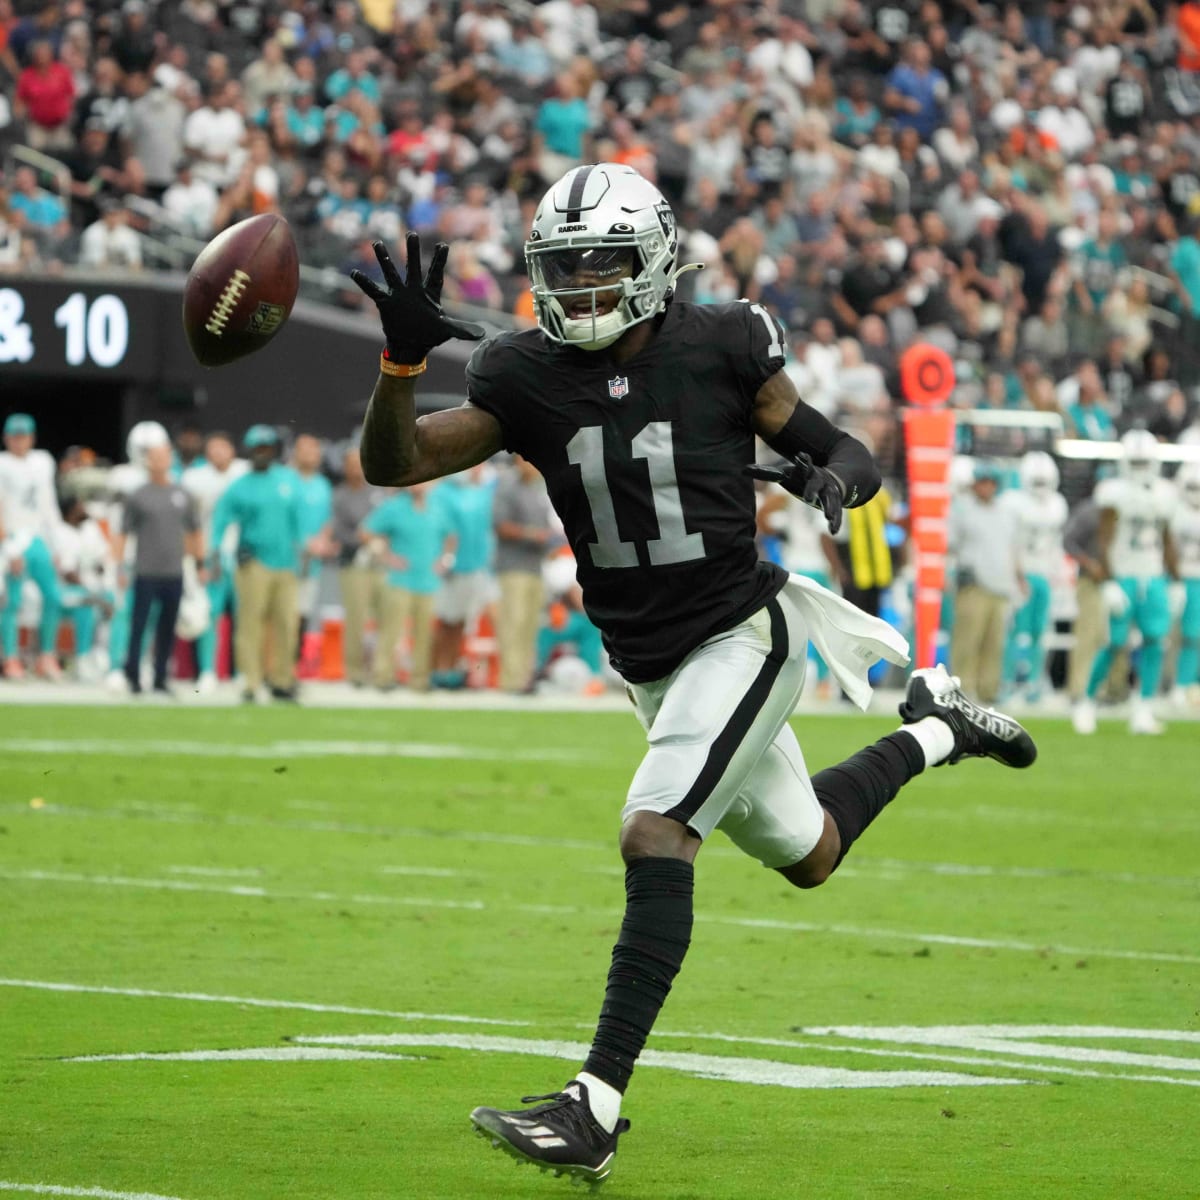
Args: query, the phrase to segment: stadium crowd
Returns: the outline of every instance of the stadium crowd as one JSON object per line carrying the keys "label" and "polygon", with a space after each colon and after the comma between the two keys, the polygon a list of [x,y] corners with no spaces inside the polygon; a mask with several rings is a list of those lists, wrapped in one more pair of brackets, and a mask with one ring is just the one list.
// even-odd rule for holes
{"label": "stadium crowd", "polygon": [[[371,241],[399,242],[408,229],[451,242],[447,300],[532,319],[522,247],[537,198],[571,164],[602,159],[630,164],[655,181],[677,212],[682,259],[708,268],[680,277],[681,296],[702,303],[749,297],[776,314],[790,334],[790,371],[807,401],[869,443],[901,498],[904,467],[898,412],[900,354],[917,339],[944,347],[955,361],[955,406],[1056,418],[1064,437],[1105,443],[1139,429],[1166,443],[1200,443],[1200,73],[1200,3],[1127,0],[991,4],[970,0],[717,0],[699,5],[656,0],[437,3],[426,0],[107,0],[40,3],[0,0],[0,270],[146,269],[167,234],[203,239],[249,214],[280,210],[294,226],[305,264],[377,273]],[[309,531],[297,577],[311,593],[311,563],[348,572],[349,523],[338,540],[324,528]],[[306,452],[347,490],[354,470],[297,442],[290,452],[301,475]],[[457,669],[443,619],[429,654],[434,682]],[[848,543],[810,564],[855,589]],[[892,574],[880,567],[861,589],[865,606],[883,602]],[[526,598],[522,642],[529,641],[532,587],[507,587],[502,611]],[[382,625],[428,624],[428,610],[415,603]],[[346,308],[364,300],[348,283],[331,298]],[[511,669],[505,686],[527,687],[533,666]],[[883,523],[903,541],[901,505]],[[185,464],[200,451],[175,447]]]}

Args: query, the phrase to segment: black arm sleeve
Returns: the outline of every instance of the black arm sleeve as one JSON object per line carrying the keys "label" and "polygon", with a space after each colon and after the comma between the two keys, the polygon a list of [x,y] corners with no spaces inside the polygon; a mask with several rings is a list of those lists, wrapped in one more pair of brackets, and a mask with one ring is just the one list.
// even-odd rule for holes
{"label": "black arm sleeve", "polygon": [[809,453],[817,465],[827,467],[843,486],[845,507],[856,507],[864,504],[874,496],[881,486],[881,476],[867,448],[859,441],[833,425],[813,407],[799,402],[781,431],[764,440],[777,452],[791,459],[802,453]]}

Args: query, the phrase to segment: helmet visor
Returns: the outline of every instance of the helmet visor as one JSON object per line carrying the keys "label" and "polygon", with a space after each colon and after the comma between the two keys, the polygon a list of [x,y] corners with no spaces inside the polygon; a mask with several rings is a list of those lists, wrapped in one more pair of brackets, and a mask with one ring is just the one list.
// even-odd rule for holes
{"label": "helmet visor", "polygon": [[534,257],[545,285],[550,292],[579,287],[594,287],[632,276],[634,263],[634,247],[626,246],[560,249],[534,252]]}

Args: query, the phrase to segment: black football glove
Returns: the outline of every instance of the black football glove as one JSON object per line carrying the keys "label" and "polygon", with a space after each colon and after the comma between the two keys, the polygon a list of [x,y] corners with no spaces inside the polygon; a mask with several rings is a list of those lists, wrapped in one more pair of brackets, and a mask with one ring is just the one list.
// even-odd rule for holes
{"label": "black football glove", "polygon": [[350,273],[351,280],[377,305],[386,339],[388,357],[399,364],[417,364],[424,360],[430,350],[451,339],[480,340],[485,336],[485,329],[477,324],[455,321],[444,314],[440,302],[448,245],[442,242],[436,245],[428,273],[422,281],[420,239],[416,233],[409,233],[407,239],[407,264],[406,279],[402,279],[384,244],[376,241],[373,246],[388,290],[383,289],[357,268]]}
{"label": "black football glove", "polygon": [[810,455],[802,452],[791,462],[780,468],[750,464],[744,468],[744,473],[761,480],[777,483],[809,505],[822,511],[827,521],[830,533],[835,535],[842,525],[843,489],[837,477],[826,468],[815,465]]}

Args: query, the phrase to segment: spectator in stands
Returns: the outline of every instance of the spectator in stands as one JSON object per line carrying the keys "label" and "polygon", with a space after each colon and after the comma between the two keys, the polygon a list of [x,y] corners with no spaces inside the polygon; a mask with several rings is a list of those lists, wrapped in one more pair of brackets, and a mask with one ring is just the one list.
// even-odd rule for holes
{"label": "spectator in stands", "polygon": [[[577,78],[572,72],[561,72],[557,78],[555,93],[542,102],[537,112],[534,125],[539,141],[538,167],[545,183],[552,182],[588,156],[592,119]],[[561,0],[569,4],[573,0]]]}
{"label": "spectator in stands", "polygon": [[[295,669],[299,624],[298,596],[300,559],[302,546],[299,492],[295,474],[277,461],[282,443],[276,429],[259,423],[248,430],[243,441],[252,469],[228,486],[217,503],[213,518],[212,547],[221,547],[230,526],[237,526],[235,590],[238,616],[235,654],[243,683],[242,700],[254,704],[266,672],[271,697],[291,703],[298,698]],[[263,634],[269,623],[271,640],[264,645]],[[219,561],[210,560],[210,569],[220,570]]]}
{"label": "spectator in stands", "polygon": [[13,176],[14,187],[9,199],[9,205],[12,216],[21,232],[31,238],[40,252],[48,257],[54,257],[70,234],[67,209],[60,197],[38,185],[36,172],[29,166],[19,166]]}
{"label": "spectator in stands", "polygon": [[190,113],[184,125],[184,146],[193,159],[195,175],[220,189],[233,182],[236,177],[239,161],[235,153],[242,144],[247,132],[242,115],[235,108],[236,86],[229,81],[215,85],[207,96],[205,103]]}
{"label": "spectator in stands", "polygon": [[148,450],[145,460],[150,480],[126,500],[121,531],[115,543],[114,558],[124,564],[126,541],[131,535],[137,540],[133,569],[133,607],[129,648],[124,669],[130,693],[141,694],[140,650],[153,604],[158,607],[153,656],[153,690],[160,695],[170,695],[167,673],[175,637],[175,625],[183,590],[183,561],[186,554],[199,561],[204,555],[196,506],[186,491],[171,479],[172,457],[170,445],[157,445]]}
{"label": "spectator in stands", "polygon": [[219,206],[218,192],[208,180],[196,176],[190,159],[186,158],[177,161],[174,181],[168,186],[162,197],[162,206],[172,225],[180,231],[193,237],[207,239],[213,233],[215,217]]}
{"label": "spectator in stands", "polygon": [[906,45],[903,63],[895,67],[887,77],[883,104],[892,114],[897,126],[915,128],[924,141],[928,141],[940,122],[942,108],[949,94],[949,84],[942,72],[932,65],[932,56],[927,43],[915,38]]}
{"label": "spectator in stands", "polygon": [[386,692],[396,689],[396,650],[407,629],[411,649],[408,682],[411,691],[428,691],[431,685],[434,602],[452,558],[454,527],[450,509],[436,489],[423,482],[398,491],[369,514],[361,529],[376,558],[388,569],[384,605],[375,651],[374,682],[379,689]]}
{"label": "spectator in stands", "polygon": [[29,65],[20,73],[16,89],[16,115],[27,118],[26,139],[31,147],[45,151],[68,149],[72,143],[70,121],[76,94],[75,83],[68,68],[57,60],[53,44],[48,40],[38,39],[31,44]]}
{"label": "spectator in stands", "polygon": [[129,226],[130,214],[128,209],[115,200],[102,201],[100,218],[83,231],[79,264],[97,269],[140,270],[143,265],[141,243],[138,234]]}
{"label": "spectator in stands", "polygon": [[551,510],[543,479],[534,466],[519,455],[514,455],[514,465],[501,477],[497,485],[493,511],[497,541],[496,568],[500,592],[498,623],[501,688],[512,693],[523,693],[532,686],[536,640],[544,598],[541,567],[553,537]]}
{"label": "spectator in stands", "polygon": [[241,81],[246,112],[253,115],[264,108],[271,97],[287,96],[293,93],[298,82],[296,74],[286,60],[283,47],[277,38],[269,38],[263,43],[260,56],[242,72]]}

